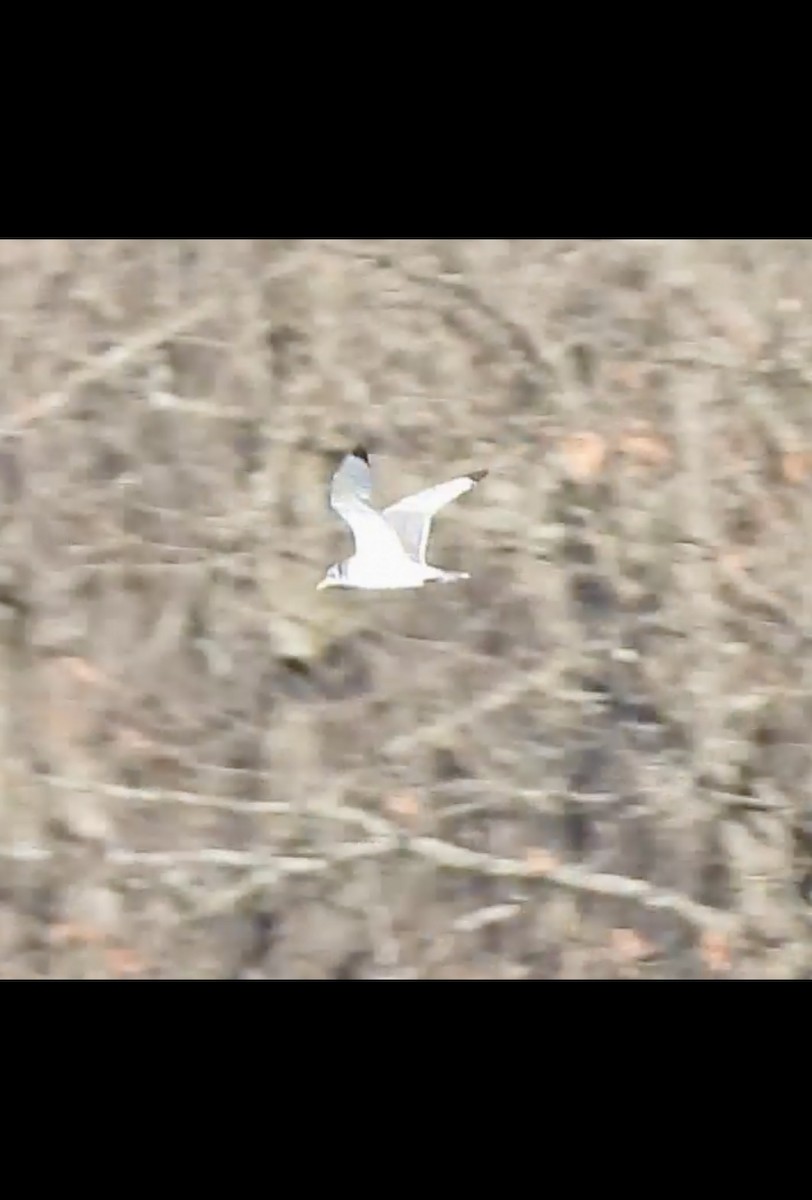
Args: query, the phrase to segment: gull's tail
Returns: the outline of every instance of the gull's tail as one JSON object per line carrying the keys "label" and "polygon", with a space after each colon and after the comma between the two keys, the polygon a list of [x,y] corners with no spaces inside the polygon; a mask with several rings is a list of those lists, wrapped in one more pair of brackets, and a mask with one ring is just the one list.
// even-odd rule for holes
{"label": "gull's tail", "polygon": [[426,583],[434,583],[432,582],[447,583],[462,580],[470,579],[470,575],[466,572],[446,571],[435,567],[435,573],[425,580]]}

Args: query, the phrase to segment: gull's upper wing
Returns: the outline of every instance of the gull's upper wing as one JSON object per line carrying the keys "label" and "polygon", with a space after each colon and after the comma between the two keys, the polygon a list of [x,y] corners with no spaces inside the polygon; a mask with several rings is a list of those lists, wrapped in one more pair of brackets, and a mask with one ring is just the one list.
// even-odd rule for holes
{"label": "gull's upper wing", "polygon": [[403,549],[396,535],[380,514],[370,507],[368,502],[373,491],[367,451],[360,446],[344,457],[332,479],[329,498],[331,507],[349,526],[353,534],[356,553],[365,557],[378,558],[395,556],[402,557]]}
{"label": "gull's upper wing", "polygon": [[425,554],[433,516],[449,502],[468,491],[487,474],[487,470],[480,470],[450,480],[410,495],[383,510],[382,515],[386,522],[395,532],[408,556],[421,564],[425,564]]}

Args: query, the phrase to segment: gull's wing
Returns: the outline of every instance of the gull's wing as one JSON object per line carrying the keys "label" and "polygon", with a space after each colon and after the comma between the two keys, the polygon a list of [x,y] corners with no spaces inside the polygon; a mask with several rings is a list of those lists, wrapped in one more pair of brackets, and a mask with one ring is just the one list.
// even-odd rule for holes
{"label": "gull's wing", "polygon": [[331,481],[329,501],[332,508],[349,526],[354,537],[356,554],[373,559],[395,556],[402,559],[403,549],[396,535],[380,514],[370,507],[369,502],[373,490],[368,455],[365,449],[359,446],[345,456]]}
{"label": "gull's wing", "polygon": [[446,504],[470,490],[478,482],[488,474],[487,470],[479,470],[423,490],[406,497],[383,510],[382,515],[386,522],[395,532],[409,557],[421,564],[425,564],[425,556],[432,518]]}

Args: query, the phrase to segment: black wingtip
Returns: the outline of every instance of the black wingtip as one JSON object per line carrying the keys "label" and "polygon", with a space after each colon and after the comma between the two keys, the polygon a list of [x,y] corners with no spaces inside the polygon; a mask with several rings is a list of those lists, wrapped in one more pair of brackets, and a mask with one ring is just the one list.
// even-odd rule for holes
{"label": "black wingtip", "polygon": [[488,469],[481,469],[476,471],[470,472],[468,477],[474,482],[477,483],[487,476],[489,472]]}
{"label": "black wingtip", "polygon": [[351,452],[352,456],[357,457],[369,465],[369,460],[368,453],[365,447],[361,445],[356,445]]}

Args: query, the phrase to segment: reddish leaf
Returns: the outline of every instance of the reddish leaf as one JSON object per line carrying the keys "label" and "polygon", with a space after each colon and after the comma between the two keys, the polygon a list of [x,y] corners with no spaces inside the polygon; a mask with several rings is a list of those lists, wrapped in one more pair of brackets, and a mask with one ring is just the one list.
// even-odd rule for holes
{"label": "reddish leaf", "polygon": [[717,930],[705,930],[702,935],[700,941],[700,955],[706,968],[715,973],[722,973],[730,970],[732,963],[732,953],[730,940],[725,933]]}
{"label": "reddish leaf", "polygon": [[812,468],[812,454],[805,451],[791,451],[784,454],[781,461],[783,476],[786,482],[796,485],[802,484],[809,476]]}
{"label": "reddish leaf", "polygon": [[637,432],[624,435],[620,438],[619,449],[630,458],[649,466],[663,466],[671,460],[671,451],[666,441],[660,436],[652,432]]}
{"label": "reddish leaf", "polygon": [[607,454],[607,446],[605,440],[599,435],[589,432],[583,432],[569,435],[561,445],[561,453],[566,470],[572,479],[581,482],[586,482],[598,475],[604,466]]}
{"label": "reddish leaf", "polygon": [[108,968],[115,976],[122,977],[142,974],[146,969],[147,964],[137,952],[130,948],[120,946],[118,947],[110,947],[106,952],[105,956]]}
{"label": "reddish leaf", "polygon": [[541,847],[530,847],[525,854],[525,862],[531,874],[542,876],[548,873],[558,865],[558,861],[555,856],[545,849]]}
{"label": "reddish leaf", "polygon": [[616,928],[611,931],[611,944],[618,957],[628,962],[637,962],[650,956],[653,951],[652,945],[635,930],[630,928]]}

